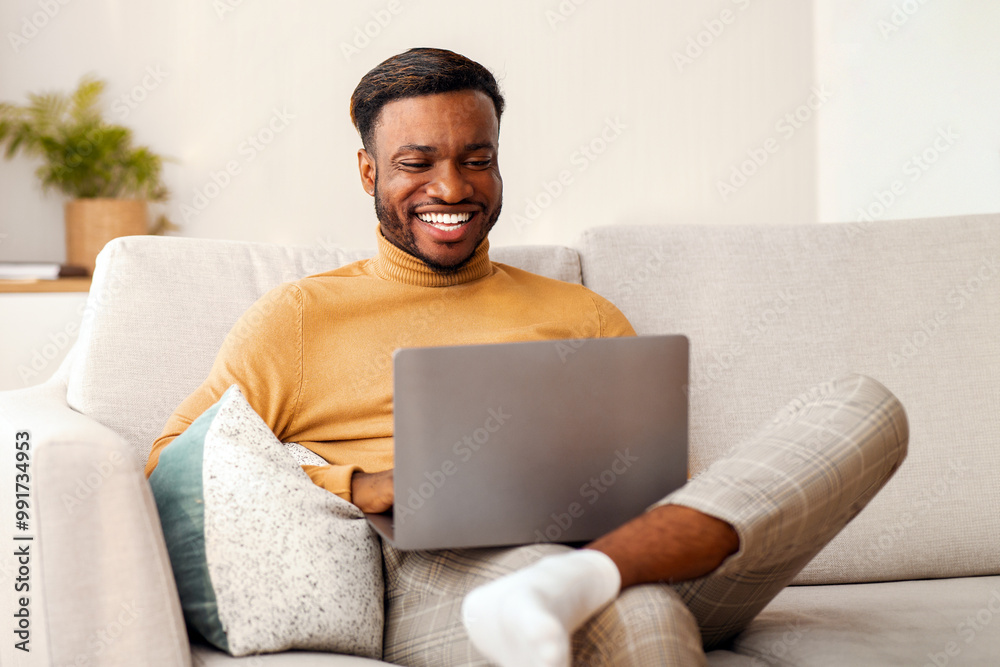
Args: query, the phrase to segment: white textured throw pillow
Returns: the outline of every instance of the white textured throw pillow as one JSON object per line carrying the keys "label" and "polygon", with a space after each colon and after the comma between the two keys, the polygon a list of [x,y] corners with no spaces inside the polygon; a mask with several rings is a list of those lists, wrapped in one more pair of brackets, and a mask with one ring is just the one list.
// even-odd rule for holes
{"label": "white textured throw pillow", "polygon": [[186,620],[211,643],[235,656],[299,648],[381,658],[383,619],[383,585],[380,544],[358,508],[312,483],[287,446],[280,443],[235,385],[164,450],[151,479]]}

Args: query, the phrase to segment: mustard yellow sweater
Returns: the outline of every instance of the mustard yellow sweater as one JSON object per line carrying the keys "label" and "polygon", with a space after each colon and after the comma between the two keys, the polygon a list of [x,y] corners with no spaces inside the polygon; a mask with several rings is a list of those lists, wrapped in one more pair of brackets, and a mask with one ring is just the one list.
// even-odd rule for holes
{"label": "mustard yellow sweater", "polygon": [[373,258],[288,283],[271,290],[247,310],[226,337],[207,379],[177,408],[154,443],[145,471],[151,475],[162,450],[235,382],[249,402],[282,442],[297,442],[320,455],[329,465],[303,467],[314,482],[349,501],[353,471],[377,472],[393,467],[392,353],[396,348],[634,335],[631,325],[614,305],[582,286],[558,281],[490,261],[485,239],[468,264],[455,274],[440,274],[391,244],[378,231],[378,253]]}

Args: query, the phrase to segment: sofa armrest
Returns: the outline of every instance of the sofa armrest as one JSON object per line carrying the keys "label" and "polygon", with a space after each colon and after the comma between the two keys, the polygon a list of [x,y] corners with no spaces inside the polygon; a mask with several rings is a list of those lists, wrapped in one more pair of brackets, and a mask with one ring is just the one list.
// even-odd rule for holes
{"label": "sofa armrest", "polygon": [[[30,664],[77,665],[191,665],[190,649],[156,507],[142,468],[123,439],[107,427],[67,406],[65,384],[58,378],[44,384],[24,390],[0,392],[0,435],[6,470],[0,473],[0,527],[0,553],[13,553],[15,549],[30,549],[27,599],[30,622]],[[27,531],[15,528],[15,442],[25,440],[17,433],[30,432],[30,479],[31,493]],[[17,577],[21,564],[9,556],[0,562],[0,569],[5,579]],[[7,619],[21,608],[20,593],[10,593]],[[5,640],[1,662],[8,663],[9,652],[28,658]],[[3,591],[14,591],[14,581],[3,581]]]}

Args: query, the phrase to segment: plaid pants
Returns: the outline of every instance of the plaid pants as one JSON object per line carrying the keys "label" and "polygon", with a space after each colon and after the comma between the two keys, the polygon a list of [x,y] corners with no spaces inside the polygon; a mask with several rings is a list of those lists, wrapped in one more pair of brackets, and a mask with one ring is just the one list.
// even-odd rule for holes
{"label": "plaid pants", "polygon": [[[574,666],[705,665],[705,652],[735,637],[868,502],[886,483],[905,458],[908,439],[907,416],[897,399],[879,383],[861,375],[851,375],[820,385],[788,405],[743,444],[657,504],[682,504],[730,523],[740,535],[740,549],[709,575],[676,585],[648,584],[628,588],[611,604],[580,628],[572,638]],[[383,542],[386,594],[385,661],[411,666],[490,665],[471,644],[461,622],[460,609],[464,595],[476,587],[569,547],[549,543],[507,548],[402,552]]]}

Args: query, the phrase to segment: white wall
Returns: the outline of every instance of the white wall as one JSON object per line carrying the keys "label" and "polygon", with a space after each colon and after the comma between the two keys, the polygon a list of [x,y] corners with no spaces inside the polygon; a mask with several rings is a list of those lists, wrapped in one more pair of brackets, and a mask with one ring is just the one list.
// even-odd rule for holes
{"label": "white wall", "polygon": [[1000,40],[1000,2],[985,0],[816,0],[817,78],[836,92],[821,118],[818,156],[819,218],[823,221],[898,219],[1000,211]]}
{"label": "white wall", "polygon": [[42,383],[52,376],[76,341],[86,305],[87,293],[0,293],[0,320],[5,326],[0,327],[0,391],[22,388]]}
{"label": "white wall", "polygon": [[[359,188],[355,153],[360,144],[347,114],[349,95],[363,73],[388,56],[419,44],[448,47],[482,62],[498,73],[509,102],[501,130],[506,210],[493,236],[495,243],[573,242],[581,230],[595,224],[629,222],[808,222],[855,219],[857,210],[900,177],[908,157],[932,145],[938,128],[953,127],[960,137],[938,163],[900,196],[882,217],[904,217],[998,210],[999,46],[994,37],[1000,10],[995,0],[712,0],[688,1],[512,0],[503,3],[415,0],[244,2],[240,0],[65,0],[51,19],[41,12],[48,0],[6,0],[0,6],[0,100],[23,101],[26,91],[69,89],[88,71],[109,80],[109,117],[133,127],[138,140],[173,158],[165,173],[174,194],[168,210],[186,235],[300,244],[333,243],[371,247],[375,222],[370,198]],[[0,236],[0,259],[63,259],[61,197],[40,195],[29,160],[0,161]],[[877,24],[907,3],[920,8],[898,31],[883,39]],[[281,129],[262,152],[253,151],[246,138],[267,132],[271,120]],[[368,26],[375,35],[353,55],[341,50]],[[241,170],[220,190],[212,180],[229,162]],[[612,140],[592,162],[579,149],[592,142],[600,150],[604,131]],[[202,211],[191,212],[206,188],[212,197]],[[817,86],[831,97],[821,103],[811,90]],[[31,35],[14,46],[10,35]],[[284,124],[274,110],[292,115]],[[720,182],[735,188],[721,194]]]}
{"label": "white wall", "polygon": [[[787,139],[776,133],[775,122],[807,100],[813,82],[811,6],[798,0],[706,0],[699,3],[579,0],[513,0],[501,3],[471,3],[448,0],[289,1],[285,2],[72,0],[15,51],[9,39],[42,11],[37,0],[5,0],[0,7],[0,100],[23,101],[26,91],[72,88],[84,73],[93,72],[109,81],[109,117],[133,127],[138,140],[173,158],[165,173],[174,194],[168,210],[186,235],[303,244],[329,241],[355,246],[373,246],[373,202],[359,187],[355,154],[360,143],[348,117],[348,98],[360,77],[384,58],[413,46],[442,45],[481,61],[498,74],[509,101],[502,128],[501,164],[505,180],[505,213],[493,236],[495,243],[572,242],[583,228],[603,223],[643,221],[791,222],[816,219],[815,120]],[[28,160],[0,161],[0,255],[0,259],[63,259],[61,199],[39,194]],[[780,150],[725,202],[716,185],[771,136],[780,139]],[[266,130],[277,109],[293,116],[262,152],[254,153],[245,140]],[[374,17],[391,18],[359,53],[346,56],[342,50]],[[232,162],[241,170],[218,192],[211,177]],[[180,205],[192,206],[207,187],[213,198],[185,222]],[[705,47],[691,47],[692,61],[679,66],[675,58],[700,38]],[[590,161],[579,148],[592,142],[602,153]],[[123,105],[121,95],[145,98],[130,109]],[[550,201],[561,172],[567,185]]]}

